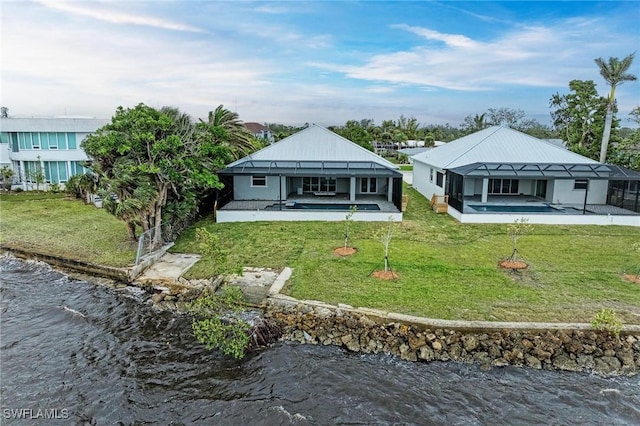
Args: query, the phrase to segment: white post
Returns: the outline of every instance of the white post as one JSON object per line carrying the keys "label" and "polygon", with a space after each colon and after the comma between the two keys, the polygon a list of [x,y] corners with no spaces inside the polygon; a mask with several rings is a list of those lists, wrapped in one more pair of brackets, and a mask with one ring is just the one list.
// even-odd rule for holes
{"label": "white post", "polygon": [[489,179],[487,178],[483,178],[482,185],[482,191],[481,202],[483,203],[487,203],[488,199],[488,191]]}
{"label": "white post", "polygon": [[356,177],[352,177],[354,176],[350,177],[350,196],[349,200],[351,201],[355,201],[356,197]]}
{"label": "white post", "polygon": [[388,189],[387,194],[388,202],[392,202],[393,188],[393,177],[389,177],[388,180]]}

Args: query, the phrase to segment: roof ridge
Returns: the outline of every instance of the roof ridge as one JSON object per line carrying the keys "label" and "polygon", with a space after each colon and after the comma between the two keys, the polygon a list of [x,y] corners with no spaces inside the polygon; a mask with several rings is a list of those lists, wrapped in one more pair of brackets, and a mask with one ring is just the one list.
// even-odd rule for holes
{"label": "roof ridge", "polygon": [[[505,127],[501,126],[493,126],[482,130],[482,131],[492,129],[490,128],[495,127],[496,129],[485,137],[481,139],[470,147],[470,148],[462,152],[461,154],[454,158],[446,164],[443,168],[447,167],[454,162],[471,151],[476,148],[489,137],[493,135],[498,131],[503,128]],[[465,137],[473,135],[473,132],[472,134],[465,136]]]}

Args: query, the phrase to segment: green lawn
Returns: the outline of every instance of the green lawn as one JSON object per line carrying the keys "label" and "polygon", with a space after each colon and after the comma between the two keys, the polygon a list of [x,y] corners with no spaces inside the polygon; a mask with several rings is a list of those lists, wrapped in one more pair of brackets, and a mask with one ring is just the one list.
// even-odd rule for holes
{"label": "green lawn", "polygon": [[26,193],[10,194],[5,193],[0,195],[0,243],[53,255],[110,266],[121,267],[135,263],[136,244],[129,242],[125,224],[106,212],[91,205],[85,205],[82,201],[65,199],[63,194],[39,193]]}
{"label": "green lawn", "polygon": [[[348,258],[335,257],[332,250],[341,245],[344,228],[342,223],[311,222],[249,223],[217,224],[210,219],[202,220],[180,238],[173,250],[179,252],[198,252],[193,239],[194,227],[204,227],[217,234],[230,255],[232,263],[248,266],[279,268],[290,265],[295,272],[283,292],[297,298],[319,300],[447,319],[537,321],[589,321],[601,307],[613,307],[625,322],[640,324],[640,285],[621,280],[621,273],[638,270],[640,257],[630,246],[640,239],[640,229],[631,227],[534,225],[531,235],[523,236],[519,244],[520,253],[531,266],[529,270],[519,273],[501,271],[497,266],[499,260],[511,254],[512,247],[504,225],[462,225],[447,215],[432,213],[426,200],[411,188],[405,188],[410,198],[408,210],[391,243],[390,264],[400,275],[396,281],[381,281],[370,276],[371,272],[383,267],[383,247],[372,235],[386,223],[352,223],[352,241],[359,252]],[[188,273],[192,278],[209,276],[214,266],[203,259]]]}
{"label": "green lawn", "polygon": [[[198,253],[198,245],[193,239],[196,227],[204,227],[216,234],[230,254],[231,264],[275,268],[292,267],[295,273],[283,291],[293,297],[377,308],[404,313],[448,319],[536,321],[590,321],[601,307],[613,307],[625,323],[640,324],[640,285],[624,281],[620,275],[625,272],[636,272],[640,266],[640,254],[631,249],[632,244],[640,240],[640,228],[604,226],[552,226],[534,225],[531,234],[522,237],[519,246],[521,254],[531,265],[529,270],[519,273],[503,272],[497,266],[499,260],[509,255],[512,250],[505,225],[462,225],[446,214],[434,215],[425,199],[412,189],[406,188],[409,202],[404,222],[396,224],[396,232],[391,244],[390,263],[400,277],[394,281],[380,281],[370,276],[371,272],[383,267],[383,246],[372,236],[386,223],[352,223],[352,242],[359,252],[348,258],[335,257],[333,249],[342,245],[344,223],[295,222],[215,224],[210,217],[203,219],[180,237],[172,251]],[[135,244],[128,242],[125,224],[101,209],[48,194],[1,194],[0,199],[0,242],[38,251],[111,266],[131,265],[135,258]],[[188,273],[190,278],[209,277],[215,268],[211,261],[201,260]]]}

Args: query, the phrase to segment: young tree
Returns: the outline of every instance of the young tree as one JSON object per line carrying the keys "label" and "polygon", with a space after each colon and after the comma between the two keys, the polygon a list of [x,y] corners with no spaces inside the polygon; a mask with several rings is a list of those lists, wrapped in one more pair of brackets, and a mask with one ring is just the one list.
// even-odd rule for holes
{"label": "young tree", "polygon": [[507,231],[510,238],[513,244],[513,250],[512,254],[508,259],[512,261],[517,261],[518,248],[517,245],[518,241],[521,236],[530,232],[533,226],[528,223],[528,219],[523,217],[524,218],[517,219],[511,224],[507,225]]}
{"label": "young tree", "polygon": [[636,76],[627,72],[632,64],[634,58],[635,52],[620,60],[616,57],[612,57],[606,62],[601,58],[594,59],[599,68],[601,74],[610,87],[610,93],[607,100],[608,101],[605,125],[602,138],[599,162],[604,163],[606,159],[615,106],[615,88],[626,81],[634,81],[638,78]]}
{"label": "young tree", "polygon": [[383,245],[384,249],[384,271],[387,272],[390,270],[389,259],[389,255],[390,243],[394,235],[395,223],[390,216],[385,226],[376,233],[376,239]]}
{"label": "young tree", "polygon": [[350,226],[352,221],[353,216],[357,211],[357,207],[358,206],[355,205],[351,206],[348,213],[346,214],[345,219],[345,224],[344,243],[344,247],[346,250],[349,246],[350,240]]}

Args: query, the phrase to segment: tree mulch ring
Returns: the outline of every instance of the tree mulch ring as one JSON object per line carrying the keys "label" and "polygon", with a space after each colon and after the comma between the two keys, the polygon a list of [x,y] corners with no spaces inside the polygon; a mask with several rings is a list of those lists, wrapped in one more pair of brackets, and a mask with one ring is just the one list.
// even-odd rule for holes
{"label": "tree mulch ring", "polygon": [[335,249],[334,250],[334,254],[345,257],[348,256],[355,254],[357,251],[357,249],[352,247],[339,247]]}
{"label": "tree mulch ring", "polygon": [[504,269],[519,270],[527,269],[529,265],[526,263],[522,261],[516,261],[507,259],[507,260],[500,261],[499,266]]}
{"label": "tree mulch ring", "polygon": [[640,275],[638,274],[623,274],[623,278],[628,281],[640,284]]}
{"label": "tree mulch ring", "polygon": [[374,271],[371,275],[376,278],[384,280],[394,280],[400,276],[396,273],[390,270],[386,271],[382,270],[377,270],[379,271]]}

